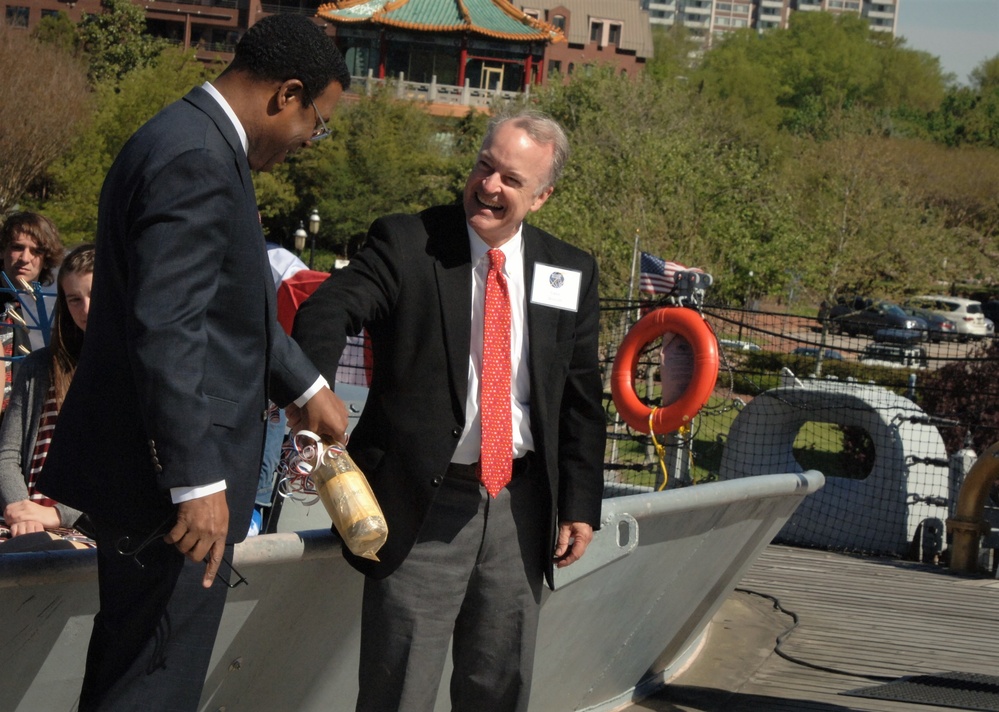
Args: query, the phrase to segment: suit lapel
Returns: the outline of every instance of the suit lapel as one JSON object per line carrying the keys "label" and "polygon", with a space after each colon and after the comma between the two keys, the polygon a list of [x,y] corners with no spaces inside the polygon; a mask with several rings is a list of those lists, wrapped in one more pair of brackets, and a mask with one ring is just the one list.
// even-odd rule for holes
{"label": "suit lapel", "polygon": [[536,262],[554,264],[554,259],[544,244],[541,237],[534,228],[525,224],[523,230],[525,249],[525,292],[527,303],[527,329],[529,340],[529,358],[532,387],[532,401],[534,396],[543,385],[540,376],[548,372],[547,365],[551,361],[559,317],[560,310],[532,303],[531,298],[531,286],[533,282]]}
{"label": "suit lapel", "polygon": [[206,91],[200,87],[195,87],[183,98],[209,116],[233,152],[236,165],[244,192],[247,196],[248,204],[256,205],[255,194],[248,158],[240,140],[239,135],[230,118],[216,100]]}
{"label": "suit lapel", "polygon": [[245,204],[247,212],[246,221],[259,237],[258,271],[263,277],[266,316],[265,320],[268,345],[272,342],[273,328],[276,317],[276,297],[270,287],[270,269],[266,249],[266,243],[260,224],[251,171],[247,156],[237,131],[230,118],[212,95],[200,87],[195,87],[183,98],[203,112],[211,119],[233,153],[235,168],[239,176],[245,197]]}
{"label": "suit lapel", "polygon": [[445,226],[439,235],[430,235],[430,242],[434,247],[435,258],[434,267],[438,288],[439,307],[442,317],[445,349],[447,356],[450,382],[454,385],[456,397],[462,413],[467,395],[468,365],[470,342],[470,311],[472,282],[470,250],[463,212],[460,207],[456,210],[454,224]]}

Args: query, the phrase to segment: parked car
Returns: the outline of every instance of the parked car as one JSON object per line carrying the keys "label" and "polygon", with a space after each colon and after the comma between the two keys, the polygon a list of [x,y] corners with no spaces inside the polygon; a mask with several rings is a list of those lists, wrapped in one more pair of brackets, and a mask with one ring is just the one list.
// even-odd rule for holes
{"label": "parked car", "polygon": [[869,365],[876,365],[897,368],[907,368],[924,369],[928,367],[926,348],[921,346],[887,343],[873,343],[866,346],[859,357],[860,362]]}
{"label": "parked car", "polygon": [[834,333],[844,333],[849,335],[864,334],[874,336],[879,330],[888,329],[909,330],[920,334],[920,339],[925,339],[928,335],[929,325],[921,318],[909,315],[896,304],[886,301],[873,301],[857,298],[857,299],[836,304],[830,309],[829,316],[830,330]]}
{"label": "parked car", "polygon": [[982,303],[982,307],[985,317],[994,323],[999,322],[999,299],[992,299]]}
{"label": "parked car", "polygon": [[927,339],[928,331],[919,331],[912,329],[889,328],[879,329],[874,333],[873,338],[875,342],[906,344],[917,344]]}
{"label": "parked car", "polygon": [[953,341],[958,340],[959,336],[955,322],[949,318],[937,312],[915,307],[903,307],[904,311],[909,314],[923,319],[928,323],[928,337],[931,342],[935,343],[939,343],[943,341]]}
{"label": "parked car", "polygon": [[727,339],[719,339],[719,345],[729,349],[741,351],[749,351],[753,352],[762,350],[760,346],[754,343],[750,342]]}
{"label": "parked car", "polygon": [[[820,349],[816,347],[796,347],[791,353],[796,356],[801,356],[814,358],[818,358]],[[833,349],[826,349],[822,351],[823,359],[828,360],[843,360],[843,356],[840,352]]]}
{"label": "parked car", "polygon": [[994,330],[990,331],[980,302],[963,298],[938,295],[921,295],[906,300],[905,305],[911,307],[928,310],[942,315],[954,322],[959,340],[966,341],[970,338],[980,338],[991,336]]}

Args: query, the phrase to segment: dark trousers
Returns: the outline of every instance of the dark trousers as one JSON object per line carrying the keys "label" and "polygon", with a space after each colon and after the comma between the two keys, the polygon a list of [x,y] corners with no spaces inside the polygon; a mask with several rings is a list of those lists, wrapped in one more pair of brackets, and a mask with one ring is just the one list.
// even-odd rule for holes
{"label": "dark trousers", "polygon": [[[135,555],[123,555],[117,550],[132,551],[147,538],[149,534],[131,535],[95,521],[98,557],[100,609],[94,620],[79,708],[80,712],[112,711],[187,712],[197,710],[228,589],[218,578],[209,590],[202,587],[205,564],[191,562],[157,536]],[[226,559],[231,561],[232,545],[226,547]]]}
{"label": "dark trousers", "polygon": [[478,481],[455,476],[452,468],[441,486],[413,550],[399,568],[384,580],[365,579],[357,712],[431,712],[434,707],[450,640],[454,670],[450,686],[453,712],[510,712],[526,710],[530,691],[542,587],[547,505],[543,484],[528,474],[520,474],[492,500]]}

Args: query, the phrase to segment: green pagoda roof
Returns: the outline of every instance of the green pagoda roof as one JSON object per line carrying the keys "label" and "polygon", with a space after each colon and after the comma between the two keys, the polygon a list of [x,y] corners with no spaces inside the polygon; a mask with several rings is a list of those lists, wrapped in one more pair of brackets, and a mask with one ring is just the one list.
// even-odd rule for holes
{"label": "green pagoda roof", "polygon": [[379,0],[335,0],[319,7],[316,13],[319,17],[337,24],[369,23],[389,27],[424,32],[469,32],[501,40],[537,42],[555,42],[566,41],[563,33],[553,25],[527,16],[506,0]]}

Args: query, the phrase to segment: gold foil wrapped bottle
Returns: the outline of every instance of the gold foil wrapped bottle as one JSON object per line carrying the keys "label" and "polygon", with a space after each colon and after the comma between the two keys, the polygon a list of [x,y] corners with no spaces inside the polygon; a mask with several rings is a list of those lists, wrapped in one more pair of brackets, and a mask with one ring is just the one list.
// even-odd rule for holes
{"label": "gold foil wrapped bottle", "polygon": [[302,431],[295,437],[306,437],[315,441],[315,462],[310,462],[312,466],[311,477],[316,490],[343,541],[351,552],[357,556],[378,561],[376,553],[384,545],[388,535],[388,527],[380,507],[366,478],[350,457],[341,444],[327,445],[311,432]]}

